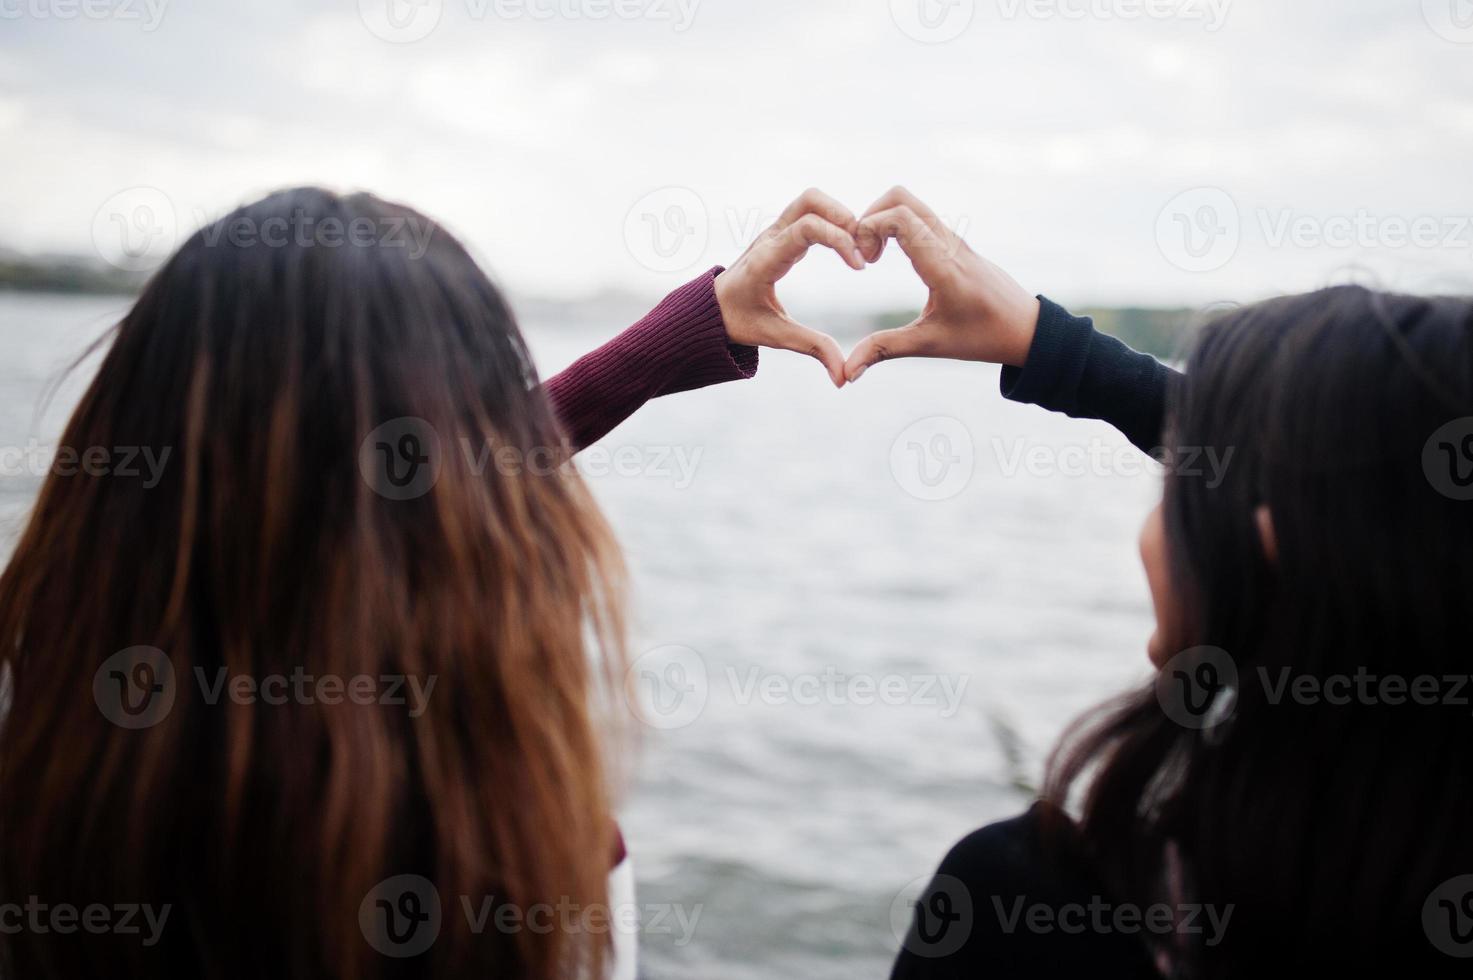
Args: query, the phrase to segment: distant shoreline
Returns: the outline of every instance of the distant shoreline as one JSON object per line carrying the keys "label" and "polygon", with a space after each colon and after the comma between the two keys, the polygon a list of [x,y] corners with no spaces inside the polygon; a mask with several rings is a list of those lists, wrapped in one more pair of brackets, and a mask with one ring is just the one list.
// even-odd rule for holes
{"label": "distant shoreline", "polygon": [[0,292],[39,293],[86,296],[95,295],[136,296],[141,289],[146,277],[81,259],[52,261],[12,257],[0,257]]}
{"label": "distant shoreline", "polygon": [[[52,260],[0,255],[0,293],[46,294],[66,296],[102,296],[135,297],[148,279],[145,274],[128,272],[79,257]],[[1084,307],[1074,312],[1093,317],[1100,332],[1115,336],[1134,348],[1164,359],[1179,358],[1188,345],[1200,320],[1200,312],[1190,308],[1106,307]],[[552,311],[558,316],[574,316],[585,308],[606,310],[608,300],[560,301],[529,299],[525,305]],[[910,321],[918,311],[888,311],[866,318],[867,324],[852,324],[856,338],[873,329],[898,326]],[[640,304],[633,296],[620,296],[619,301],[632,309]]]}
{"label": "distant shoreline", "polygon": [[[1157,308],[1145,307],[1115,307],[1081,306],[1070,310],[1077,315],[1091,317],[1100,332],[1117,338],[1131,347],[1165,361],[1179,360],[1188,349],[1203,319],[1202,310],[1186,307]],[[887,312],[875,317],[875,327],[890,328],[901,326],[911,321],[919,311]]]}

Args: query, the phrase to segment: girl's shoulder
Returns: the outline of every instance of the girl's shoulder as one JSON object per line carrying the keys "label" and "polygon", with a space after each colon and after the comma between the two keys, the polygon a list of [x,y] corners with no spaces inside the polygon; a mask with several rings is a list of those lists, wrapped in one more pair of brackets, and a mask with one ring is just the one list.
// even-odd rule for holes
{"label": "girl's shoulder", "polygon": [[892,977],[898,980],[984,976],[1001,979],[1047,975],[1133,980],[1158,977],[1142,935],[1142,912],[1113,902],[1099,883],[1079,849],[1070,845],[1070,828],[1064,815],[1039,802],[1022,815],[977,829],[953,846],[915,905],[913,920]]}

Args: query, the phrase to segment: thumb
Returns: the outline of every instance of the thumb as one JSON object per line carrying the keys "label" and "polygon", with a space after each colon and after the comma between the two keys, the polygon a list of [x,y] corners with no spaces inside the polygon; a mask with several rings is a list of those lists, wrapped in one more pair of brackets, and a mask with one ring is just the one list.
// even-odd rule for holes
{"label": "thumb", "polygon": [[915,322],[903,327],[875,332],[861,341],[850,354],[844,366],[845,374],[850,382],[857,381],[870,366],[884,360],[922,355],[921,334]]}
{"label": "thumb", "polygon": [[844,355],[842,349],[833,337],[790,320],[785,320],[779,341],[775,346],[812,357],[822,363],[836,388],[842,388],[847,381]]}

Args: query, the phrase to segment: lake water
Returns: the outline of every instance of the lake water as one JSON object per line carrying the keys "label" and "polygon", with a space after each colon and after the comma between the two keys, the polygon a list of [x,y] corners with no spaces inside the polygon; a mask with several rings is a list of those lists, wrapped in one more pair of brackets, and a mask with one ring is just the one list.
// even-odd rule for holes
{"label": "lake water", "polygon": [[[891,922],[896,900],[968,830],[1022,810],[1052,742],[1077,713],[1150,675],[1143,648],[1151,626],[1148,597],[1135,550],[1136,531],[1159,492],[1159,479],[1107,425],[1076,422],[1001,400],[995,368],[938,361],[876,366],[857,386],[835,392],[814,361],[766,351],[758,379],[655,401],[588,455],[583,464],[626,549],[636,581],[633,690],[645,701],[648,720],[621,818],[638,873],[641,905],[677,908],[647,913],[641,973],[652,980],[885,977],[898,944]],[[0,531],[6,553],[40,482],[22,461],[29,441],[54,442],[87,372],[59,387],[48,411],[37,411],[48,382],[124,309],[125,300],[0,294],[0,496]],[[544,374],[551,374],[623,326],[534,322],[526,325]]]}

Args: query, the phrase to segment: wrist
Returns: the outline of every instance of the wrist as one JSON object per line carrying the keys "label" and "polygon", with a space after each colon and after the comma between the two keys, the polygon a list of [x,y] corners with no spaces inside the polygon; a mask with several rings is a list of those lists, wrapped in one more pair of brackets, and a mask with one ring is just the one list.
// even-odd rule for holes
{"label": "wrist", "polygon": [[1004,320],[1004,328],[1001,332],[1005,342],[998,352],[997,363],[1022,369],[1026,364],[1037,330],[1042,308],[1040,298],[1030,296],[1014,310],[1008,312]]}
{"label": "wrist", "polygon": [[714,293],[721,318],[729,340],[734,342],[732,329],[735,306],[733,302],[732,294],[735,284],[733,277],[729,272],[722,270],[716,274],[713,284]]}

